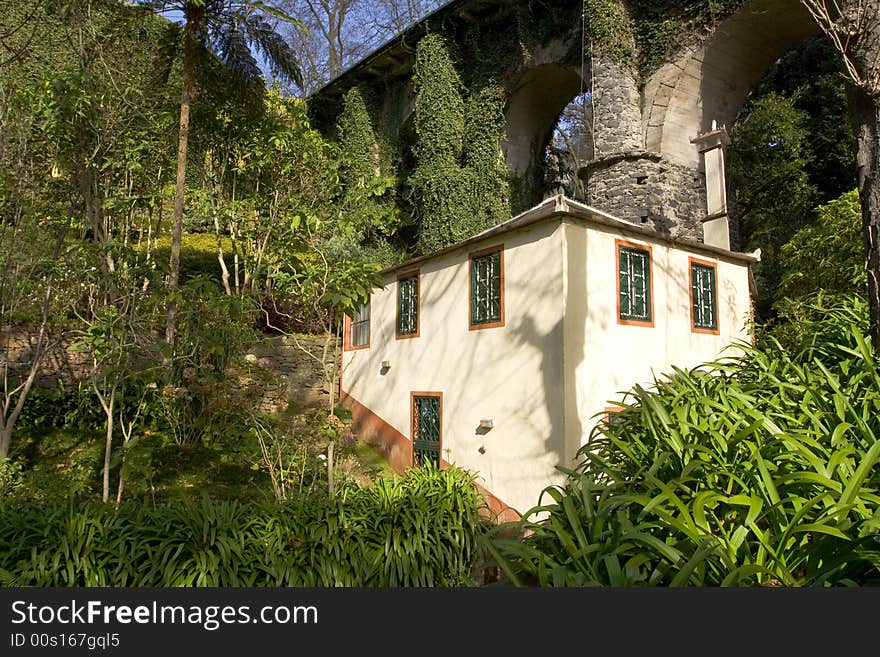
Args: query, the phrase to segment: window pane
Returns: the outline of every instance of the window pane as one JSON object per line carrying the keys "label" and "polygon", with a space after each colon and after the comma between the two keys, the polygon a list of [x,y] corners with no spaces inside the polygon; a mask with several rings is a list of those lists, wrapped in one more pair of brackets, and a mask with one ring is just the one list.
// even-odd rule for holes
{"label": "window pane", "polygon": [[440,399],[436,396],[415,396],[413,400],[414,406],[413,413],[414,427],[413,461],[416,466],[425,465],[428,461],[439,465],[440,455]]}
{"label": "window pane", "polygon": [[415,334],[418,329],[418,276],[398,280],[398,298],[397,335],[406,335]]}
{"label": "window pane", "polygon": [[651,322],[650,253],[644,250],[620,246],[618,255],[619,265],[619,319]]}
{"label": "window pane", "polygon": [[693,263],[691,269],[693,318],[694,328],[717,330],[717,314],[715,272],[716,268]]}
{"label": "window pane", "polygon": [[501,254],[499,250],[485,255],[473,258],[471,262],[471,324],[476,325],[501,321],[501,269],[500,264]]}
{"label": "window pane", "polygon": [[368,303],[359,307],[351,320],[350,329],[350,343],[352,347],[369,345],[370,317],[370,304]]}

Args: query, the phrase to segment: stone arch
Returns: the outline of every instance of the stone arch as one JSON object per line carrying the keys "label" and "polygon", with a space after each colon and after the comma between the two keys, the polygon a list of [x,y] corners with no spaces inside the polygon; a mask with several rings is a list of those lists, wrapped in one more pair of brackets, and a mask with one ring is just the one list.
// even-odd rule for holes
{"label": "stone arch", "polygon": [[738,11],[720,23],[705,41],[683,53],[676,61],[665,64],[646,83],[644,96],[643,129],[646,150],[658,153],[673,163],[695,168],[699,166],[699,154],[690,140],[709,129],[713,120],[730,127],[753,88],[774,62],[818,32],[816,24],[799,0],[748,0]]}
{"label": "stone arch", "polygon": [[[532,193],[540,193],[542,185],[539,178],[544,157],[544,152],[560,114],[569,102],[588,87],[579,72],[580,67],[568,67],[553,63],[545,63],[526,70],[510,88],[507,105],[505,109],[506,135],[502,142],[502,147],[510,173],[524,183],[524,188]],[[527,203],[536,199],[522,199]]]}

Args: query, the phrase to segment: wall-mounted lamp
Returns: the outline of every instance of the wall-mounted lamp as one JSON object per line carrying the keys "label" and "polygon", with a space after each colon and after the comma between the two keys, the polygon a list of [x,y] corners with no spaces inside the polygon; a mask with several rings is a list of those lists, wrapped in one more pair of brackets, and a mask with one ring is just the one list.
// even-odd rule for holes
{"label": "wall-mounted lamp", "polygon": [[390,361],[386,360],[385,360],[381,362],[381,368],[384,369],[389,369],[390,367]]}
{"label": "wall-mounted lamp", "polygon": [[480,428],[487,430],[494,428],[494,423],[492,419],[481,419],[479,424]]}

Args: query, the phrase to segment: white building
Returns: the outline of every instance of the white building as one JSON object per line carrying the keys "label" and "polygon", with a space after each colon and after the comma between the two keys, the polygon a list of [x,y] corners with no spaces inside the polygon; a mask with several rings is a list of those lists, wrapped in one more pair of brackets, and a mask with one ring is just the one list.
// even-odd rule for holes
{"label": "white building", "polygon": [[383,272],[384,288],[373,291],[369,305],[356,317],[346,321],[341,388],[360,435],[380,442],[391,465],[400,470],[429,457],[472,470],[496,511],[509,507],[522,513],[537,503],[542,488],[565,480],[556,466],[571,466],[599,416],[636,383],[649,384],[673,365],[686,368],[714,359],[733,341],[750,339],[746,328],[751,316],[750,265],[757,257],[690,240],[673,239],[558,195],[504,223],[432,255],[417,258]]}

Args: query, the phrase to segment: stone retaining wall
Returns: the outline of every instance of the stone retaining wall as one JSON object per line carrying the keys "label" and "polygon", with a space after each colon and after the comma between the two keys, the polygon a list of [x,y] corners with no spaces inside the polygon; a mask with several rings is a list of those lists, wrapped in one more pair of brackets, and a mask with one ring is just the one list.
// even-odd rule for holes
{"label": "stone retaining wall", "polygon": [[[262,390],[258,407],[263,412],[284,411],[290,403],[299,408],[328,403],[330,396],[321,361],[325,343],[325,335],[311,335],[296,337],[280,336],[266,337],[246,353],[245,362],[258,368],[260,376],[252,377],[240,371],[230,370],[227,375],[237,377],[241,386],[260,386]],[[49,351],[39,370],[35,386],[52,390],[60,385],[69,387],[88,377],[91,364],[88,354],[73,349],[74,338],[68,338]],[[8,335],[8,350],[0,349],[0,369],[9,355],[11,380],[26,376],[30,368],[34,339],[23,330],[6,331],[0,345],[6,345]],[[333,360],[332,343],[328,353],[328,362]]]}

